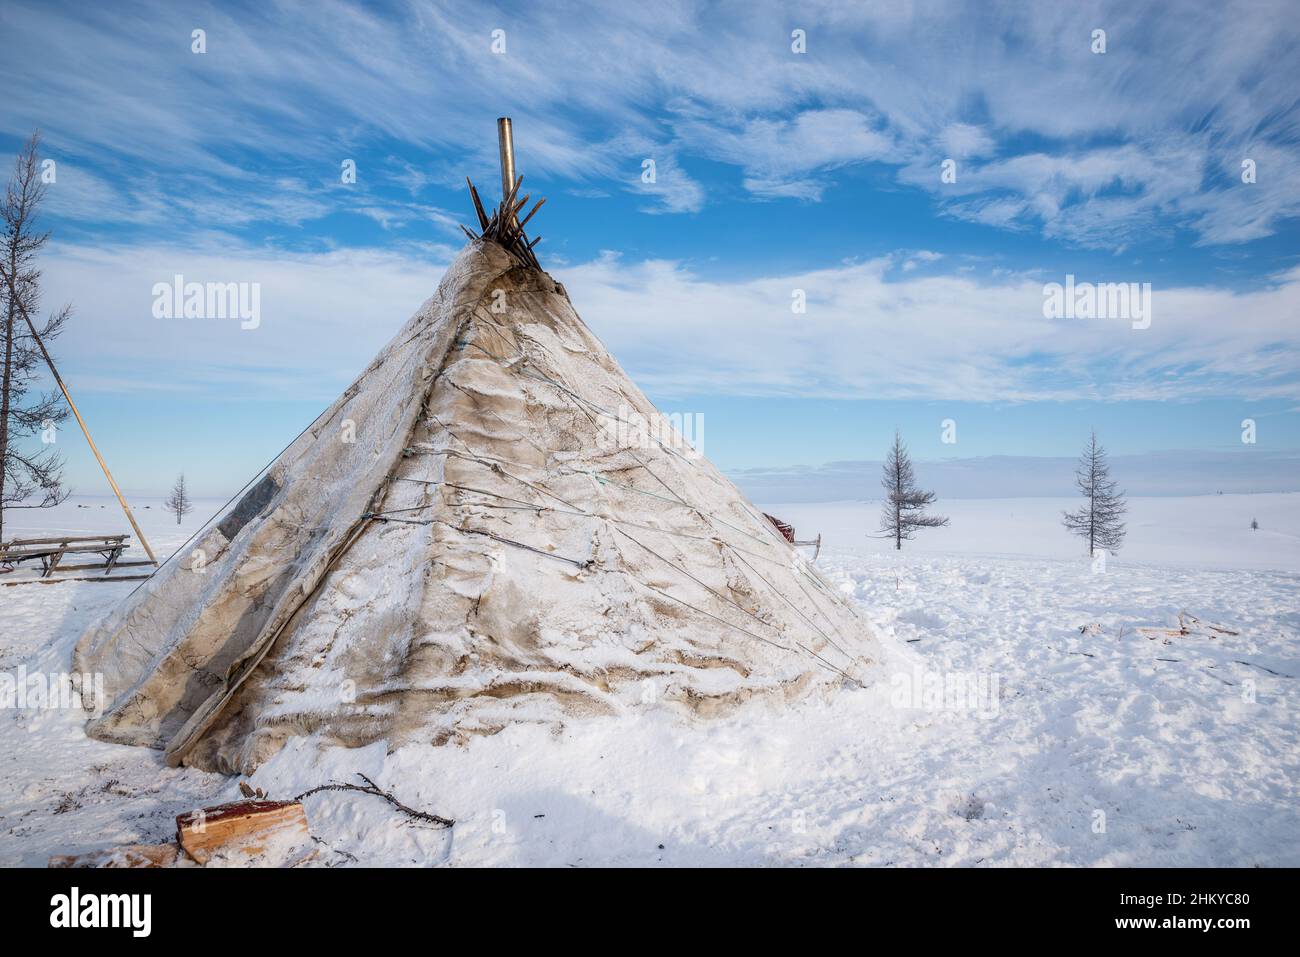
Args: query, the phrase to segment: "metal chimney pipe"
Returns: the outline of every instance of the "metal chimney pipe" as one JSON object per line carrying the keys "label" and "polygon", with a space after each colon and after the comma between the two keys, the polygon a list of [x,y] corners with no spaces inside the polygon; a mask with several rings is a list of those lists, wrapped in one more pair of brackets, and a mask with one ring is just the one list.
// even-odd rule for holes
{"label": "metal chimney pipe", "polygon": [[511,119],[507,117],[502,117],[497,120],[501,170],[502,192],[503,199],[508,196],[516,181],[515,162]]}

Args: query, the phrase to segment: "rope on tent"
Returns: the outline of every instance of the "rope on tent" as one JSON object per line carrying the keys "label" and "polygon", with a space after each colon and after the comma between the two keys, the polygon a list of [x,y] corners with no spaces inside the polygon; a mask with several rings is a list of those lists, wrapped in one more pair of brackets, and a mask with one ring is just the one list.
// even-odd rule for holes
{"label": "rope on tent", "polygon": [[[551,506],[536,504],[487,490],[450,483],[442,483],[426,480],[399,477],[398,480],[427,485],[440,485],[450,488],[491,497],[514,503],[514,510],[527,511],[539,514],[544,512],[590,518],[695,541],[720,544],[736,552],[756,559],[785,567],[787,562],[741,548],[716,536],[694,535],[676,530],[652,526],[584,510],[575,505],[572,509],[557,509]],[[403,513],[435,507],[441,503],[431,502],[423,505],[382,511],[373,514],[382,515]],[[511,506],[502,506],[481,502],[461,502],[458,507],[473,507],[512,510]],[[512,478],[518,478],[501,470],[502,475]],[[804,590],[814,608],[818,606]],[[471,456],[461,456],[475,462]],[[765,584],[772,585],[764,579]]]}
{"label": "rope on tent", "polygon": [[[490,408],[485,408],[473,394],[458,383],[449,379],[448,384],[468,397],[475,407],[476,412],[485,412],[504,424],[508,426],[513,424]],[[510,438],[514,441],[525,441],[540,453],[549,457],[550,453],[535,442],[526,434],[521,433]],[[477,346],[477,342],[472,344]]]}
{"label": "rope on tent", "polygon": [[[674,497],[668,499],[643,490],[614,483],[590,471],[586,473],[601,484],[610,484],[654,497],[658,499],[685,507],[709,521],[715,521],[764,544],[772,544],[773,541],[764,542],[748,532],[717,517],[704,512],[700,509],[686,502],[652,469],[634,453],[628,450],[633,459]],[[517,329],[507,329],[488,316],[481,314],[477,305],[472,312],[473,317],[482,321],[498,330],[504,336],[508,332],[514,343],[519,355],[516,359],[507,361],[474,342],[465,343],[474,346],[486,356],[500,364],[513,364],[521,359],[527,363],[533,358],[520,341],[521,337],[527,338],[545,354],[545,348],[530,338],[522,335]],[[540,373],[531,374],[525,370],[520,370],[520,374],[551,385],[559,391],[584,413],[594,425],[598,425],[583,405],[588,405],[608,417],[612,417],[612,413],[578,395],[567,387],[553,379]],[[661,449],[679,459],[683,458],[676,450],[664,445],[655,435],[648,435]],[[468,449],[471,446],[440,422],[438,424]],[[480,405],[469,392],[455,383],[451,384],[468,396],[476,407]],[[539,447],[525,436],[520,436],[549,458],[552,453]],[[499,421],[506,422],[498,415]],[[573,507],[572,503],[564,502]],[[568,470],[576,473],[578,470]],[[492,410],[487,410],[495,415]],[[436,416],[431,416],[437,421]],[[532,487],[531,483],[525,483]],[[817,603],[813,602],[815,608]]]}
{"label": "rope on tent", "polygon": [[[525,370],[520,370],[519,374],[531,378],[548,383],[559,390],[562,394],[568,396],[574,404],[589,420],[593,426],[601,427],[591,412],[580,404],[580,399],[566,387],[543,375],[531,375]],[[678,503],[689,509],[699,512],[700,510],[686,501],[636,454],[631,448],[625,450],[634,461],[669,492]],[[601,410],[602,414],[609,416],[610,414]]]}
{"label": "rope on tent", "polygon": [[417,520],[385,517],[385,514],[366,512],[361,518],[386,523],[393,523],[425,526],[432,525],[441,525],[462,533],[479,535],[551,558],[572,564],[583,570],[592,564],[591,560],[579,560],[560,555],[483,530],[458,526],[440,519]]}
{"label": "rope on tent", "polygon": [[765,540],[711,513],[705,512],[695,506],[689,505],[678,500],[670,499],[652,492],[616,482],[589,470],[585,471],[570,469],[574,474],[587,474],[601,484],[644,495],[672,504],[681,505],[709,520],[715,522],[742,534],[763,545],[770,545],[775,544],[775,540]]}
{"label": "rope on tent", "polygon": [[[502,475],[515,480],[539,493],[553,497],[576,510],[567,513],[611,522],[617,531],[670,567],[695,582],[719,600],[732,605],[745,614],[769,628],[777,630],[775,626],[711,587],[677,563],[663,556],[620,527],[625,524],[651,531],[703,541],[713,540],[665,529],[657,529],[632,522],[585,511],[548,491],[502,469],[494,462],[473,454],[461,453],[448,449],[443,451],[487,466]],[[506,544],[510,544],[549,557],[565,561],[585,569],[594,563],[590,560],[584,562],[551,553],[538,548],[481,530],[462,528],[438,519],[415,520],[386,518],[388,514],[422,510],[438,503],[429,503],[425,505],[368,514],[364,517],[378,520],[420,525],[441,524],[459,531],[483,535]],[[604,569],[623,573],[658,593],[711,618],[788,652],[794,650],[738,626],[644,582],[625,568]],[[778,594],[817,632],[819,636],[847,658],[853,659],[848,653],[747,561],[742,558],[746,566],[770,589]],[[444,483],[449,487],[510,501],[530,511],[556,511],[544,506],[539,506],[486,490]],[[812,649],[797,640],[795,646],[831,670],[856,683],[856,679]],[[448,430],[449,434],[468,448],[468,443]],[[742,550],[723,542],[728,547],[738,552]],[[411,480],[427,484],[440,484],[421,480]]]}
{"label": "rope on tent", "polygon": [[[387,518],[384,513],[368,513],[363,517],[379,521],[421,525],[440,524],[459,532],[482,535],[504,544],[508,544],[585,569],[594,564],[592,560],[582,561],[559,555],[482,530],[461,527],[438,519],[418,520]],[[672,568],[694,581],[719,600],[732,605],[750,617],[776,631],[775,626],[715,590],[678,564],[663,556],[618,527],[625,522],[585,512],[575,514],[611,521],[617,531]],[[794,653],[793,649],[759,635],[689,603],[644,581],[625,568],[602,569],[622,573],[659,594],[710,618],[782,650]],[[812,657],[824,666],[859,686],[858,680],[814,650],[796,640],[795,647]],[[789,603],[822,638],[851,660],[851,656],[796,607]],[[779,591],[749,564],[745,563],[773,591]],[[667,530],[655,529],[630,523],[637,527],[674,534]],[[525,504],[527,510],[550,510]]]}
{"label": "rope on tent", "polygon": [[[719,524],[738,532],[749,538],[751,538],[760,545],[775,545],[775,536],[769,540],[764,540],[725,520],[702,510],[696,506],[689,505],[679,497],[670,499],[631,485],[624,485],[620,482],[616,482],[587,469],[565,468],[563,464],[556,467],[552,467],[551,471],[565,472],[569,475],[586,475],[603,485],[613,485],[618,488],[646,495],[663,502],[667,502],[671,505],[679,505],[710,521],[715,521]],[[486,464],[500,474],[516,481],[539,493],[563,503],[570,508],[581,508],[571,502],[534,484],[499,468],[499,463],[510,465],[521,468],[530,468],[523,463],[510,462],[506,459],[499,459],[494,456],[485,456],[473,451],[473,447],[430,411],[429,416],[436,424],[469,451],[464,453],[449,449],[438,450],[437,454],[457,455],[461,458],[467,458],[482,464]],[[660,479],[649,466],[637,459],[638,464],[658,480],[660,485],[672,492],[667,483]],[[533,447],[550,459],[550,453],[533,443]],[[663,531],[663,529],[655,529],[655,531]]]}
{"label": "rope on tent", "polygon": [[793,653],[795,649],[786,646],[757,634],[681,599],[645,581],[628,571],[623,571],[626,575],[644,587],[664,597],[680,604],[694,611],[757,640],[787,652]]}
{"label": "rope on tent", "polygon": [[[770,628],[777,630],[775,626],[756,615],[733,600],[726,597],[693,575],[683,567],[662,556],[627,533],[619,529],[615,529],[666,564],[690,578],[719,599],[732,605],[744,613]],[[795,646],[815,658],[827,667],[853,682],[860,684],[857,680],[842,669],[827,660],[819,654],[796,640]]]}
{"label": "rope on tent", "polygon": [[[826,667],[855,683],[859,683],[852,676],[800,642],[795,642],[795,648],[788,647],[728,621],[644,581],[625,568],[601,569],[624,574],[645,587],[696,612],[749,636],[786,652],[794,653],[796,649],[804,651]],[[483,535],[504,544],[509,544],[551,558],[569,563],[584,569],[595,563],[590,560],[582,561],[559,555],[482,530],[463,528],[441,520],[417,520],[386,518],[383,513],[368,513],[362,517],[379,521],[418,525],[440,524],[459,532]],[[676,564],[660,556],[646,546],[641,545],[671,567],[683,573],[723,601],[730,601]],[[729,602],[769,627],[776,628],[734,602]]]}
{"label": "rope on tent", "polygon": [[[588,514],[577,505],[540,486],[507,471],[501,467],[501,463],[526,468],[530,466],[475,453],[471,446],[453,430],[447,426],[435,415],[430,412],[430,418],[456,441],[466,448],[468,452],[459,452],[451,448],[438,450],[432,454],[449,455],[469,460],[486,466],[496,473],[512,480],[538,493],[554,499],[579,514]],[[424,480],[405,479],[409,481],[416,481],[425,484],[446,484],[452,487],[459,487],[448,483],[441,483]]]}
{"label": "rope on tent", "polygon": [[[735,606],[742,611],[743,611],[757,622],[761,622],[767,625],[768,628],[776,629],[776,625],[763,619],[756,615],[739,602],[734,601],[723,594],[711,588],[689,572],[671,560],[665,558],[649,546],[638,540],[626,532],[619,528],[614,529],[626,538],[628,538],[647,551],[656,558],[668,566],[678,571],[700,586],[713,596],[731,605]],[[840,672],[838,673],[856,684],[858,683],[857,679],[840,668],[829,662],[814,650],[807,647],[800,642],[796,641],[795,644],[804,651],[820,661],[833,671]],[[847,653],[832,641],[831,644],[836,646],[836,649],[839,649],[840,653],[843,654],[852,661],[852,656]],[[822,633],[822,629],[818,628],[817,629],[815,624],[814,627],[818,633]],[[772,588],[771,584],[768,584],[768,588]],[[822,635],[823,639],[827,637],[826,635]]]}
{"label": "rope on tent", "polygon": [[[481,456],[471,451],[464,453],[448,450],[448,454],[487,466],[494,472],[557,501],[571,509],[580,510],[581,506],[567,500],[543,487],[520,477],[501,467],[499,463],[503,463],[517,467],[530,467],[522,463],[515,463],[504,460]],[[463,440],[456,437],[458,441],[470,448]]]}
{"label": "rope on tent", "polygon": [[461,508],[468,508],[491,509],[497,511],[520,511],[529,512],[539,516],[545,513],[572,515],[589,517],[587,513],[574,512],[554,509],[549,506],[525,505],[496,505],[484,502],[463,502],[456,505]]}
{"label": "rope on tent", "polygon": [[[677,494],[675,490],[664,481],[654,470],[632,451],[628,450],[632,458],[636,461],[638,465],[648,473],[672,495],[673,499],[668,499],[664,497],[638,489],[627,487],[632,491],[642,492],[656,498],[673,504],[677,504],[683,506],[699,515],[707,521],[715,521],[756,540],[761,541],[746,531],[730,524],[719,518],[707,514],[697,507],[688,503]],[[589,405],[594,408],[602,414],[607,416],[612,415],[607,410],[601,409],[601,407],[579,396],[567,387],[551,378],[540,373],[532,373],[527,370],[520,369],[517,373],[533,379],[547,383],[556,389],[565,397],[595,425],[599,425],[589,411],[582,406]],[[771,589],[781,596],[822,638],[847,658],[852,659],[852,656],[845,652],[843,648],[828,635],[786,596],[777,589],[769,582],[749,563],[745,562],[752,572]],[[669,561],[656,553],[617,526],[622,523],[615,520],[616,530],[628,537],[647,550],[679,571],[691,578],[717,596],[721,600],[727,601],[728,599],[715,592],[708,586],[701,582],[684,569]],[[560,501],[564,501],[548,491],[510,474],[501,469],[493,464],[494,470],[517,480],[531,488],[542,493],[556,498]],[[520,336],[516,330],[511,330],[511,335],[515,340],[515,344],[521,356],[528,362],[532,359],[531,355],[523,347],[519,340]],[[824,664],[842,674],[851,680],[855,680],[810,649],[803,649],[820,660]],[[655,436],[651,435],[650,438],[655,441],[660,448],[679,459],[683,458],[676,451],[666,446]],[[471,343],[488,357],[500,363],[505,361],[500,357],[496,356],[476,343]],[[620,483],[612,483],[591,471],[586,471],[587,474],[601,484],[613,484],[617,486]],[[468,443],[449,429],[446,429],[453,437],[468,449],[471,448]],[[485,317],[481,317],[490,325],[505,333],[504,328],[489,318]],[[825,614],[817,605],[805,591],[803,592],[810,602],[821,614]],[[465,389],[461,388],[459,389],[470,398],[476,407],[480,404]],[[762,619],[758,618],[735,602],[730,602],[757,620],[762,621]],[[551,454],[545,450],[541,449],[529,440],[532,445],[549,458]],[[441,426],[445,428],[436,416],[430,416]],[[565,501],[565,504],[577,508],[573,504]],[[841,638],[844,637],[839,633],[838,629],[834,629]],[[576,474],[580,470],[568,470]],[[540,348],[545,352],[545,348],[535,343]],[[771,627],[770,623],[763,622]],[[670,531],[669,534],[675,534]]]}
{"label": "rope on tent", "polygon": [[[595,426],[600,427],[585,405],[588,405],[607,417],[615,417],[612,413],[576,394],[566,386],[541,373],[531,374],[526,370],[518,370],[520,375],[550,384],[568,398]],[[637,463],[658,481],[685,507],[694,508],[686,502],[635,454],[629,448],[628,452]],[[515,330],[510,330],[516,346],[524,357],[525,364],[531,365],[534,357],[523,347],[519,340],[522,334]],[[649,436],[663,450],[676,457],[681,458],[680,454],[662,443],[654,435]],[[503,327],[487,316],[477,317],[478,306],[475,306],[475,316],[503,331]],[[545,347],[535,341],[530,339],[538,349],[545,353]],[[485,350],[481,350],[498,361],[504,361]]]}
{"label": "rope on tent", "polygon": [[[763,541],[750,533],[700,509],[684,500],[652,469],[629,449],[630,454],[636,463],[672,494],[673,499],[667,499],[634,487],[625,487],[632,491],[650,495],[685,507],[710,520],[715,521],[759,541]],[[553,379],[540,373],[530,373],[521,369],[519,374],[552,385],[591,420],[593,424],[597,424],[588,411],[581,405],[587,405],[596,410],[602,415],[613,418],[613,413],[575,393],[567,387]],[[520,337],[527,338],[545,354],[546,349],[534,340],[511,328],[509,332],[519,353],[519,357],[528,362],[533,358],[529,352],[523,348]],[[647,435],[663,451],[688,464],[693,465],[674,449],[666,445],[651,433]],[[488,357],[501,364],[512,364],[520,359],[507,360],[497,356],[478,344],[470,342],[472,345]],[[478,315],[477,306],[474,315],[504,334],[508,330],[489,317]],[[751,515],[761,527],[769,524],[754,517],[751,511]],[[539,451],[549,455],[549,453],[528,440]],[[771,540],[763,543],[770,544],[775,543],[775,533],[773,532]],[[597,480],[604,482],[608,481],[602,478]]]}
{"label": "rope on tent", "polygon": [[[538,373],[529,377],[548,383],[560,390],[576,402],[590,407],[606,417],[615,418],[615,414],[569,389],[568,387],[545,375]],[[546,348],[531,337],[514,329],[509,329],[510,333],[515,340],[515,344],[525,362],[534,358],[519,342],[521,337],[532,343],[545,354]],[[652,433],[647,433],[647,437],[668,454],[688,462],[676,449],[664,443]],[[519,361],[517,360],[505,360],[493,354],[476,343],[470,343],[490,358],[502,363]],[[477,305],[475,316],[504,333],[507,329],[489,317],[477,315]]]}
{"label": "rope on tent", "polygon": [[[593,425],[599,425],[582,404],[590,405],[608,417],[612,414],[597,405],[589,402],[565,386],[546,376],[539,373],[531,374],[526,370],[521,369],[518,373],[550,384],[586,415]],[[720,519],[707,515],[697,507],[691,505],[683,499],[652,469],[632,451],[628,450],[632,458],[648,473],[672,495],[675,502],[692,511],[709,521],[716,521],[752,538],[758,539],[747,532],[734,526]],[[515,330],[511,330],[511,334],[515,341],[516,347],[526,363],[532,358],[519,340],[521,335]],[[657,437],[650,435],[651,439],[662,449],[680,459],[681,457],[677,452],[660,442]],[[502,360],[476,344],[474,345],[487,355],[500,363]],[[487,323],[504,332],[503,328],[492,319],[483,317]],[[592,472],[587,472],[591,477],[602,483],[606,481],[602,477],[598,477]],[[544,352],[546,351],[540,344],[534,343]],[[461,440],[463,444],[468,445]],[[662,496],[653,496],[658,498]]]}
{"label": "rope on tent", "polygon": [[578,506],[573,506],[573,510],[556,510],[549,506],[543,506],[508,497],[491,491],[450,483],[445,483],[445,487],[467,492],[486,495],[515,503],[536,511],[558,511],[562,514],[572,514],[590,517],[592,513],[580,510]]}
{"label": "rope on tent", "polygon": [[819,653],[807,647],[800,643],[796,642],[797,646],[811,656],[820,662],[826,667],[840,675],[846,680],[861,688],[863,683],[843,669],[830,662]]}
{"label": "rope on tent", "polygon": [[[648,496],[667,503],[682,506],[708,520],[724,526],[744,535],[762,545],[776,545],[776,536],[768,539],[761,538],[715,515],[683,501],[679,498],[668,498],[653,492],[616,482],[593,471],[552,464],[547,467],[549,471],[575,475],[586,475],[601,484]],[[439,455],[451,455],[479,462],[493,468],[497,472],[513,479],[572,508],[580,507],[557,496],[543,488],[511,474],[496,466],[503,465],[521,468],[536,468],[534,466],[476,452],[473,447],[435,415],[429,412],[430,419],[468,450],[464,453],[451,449],[419,450],[422,454]],[[554,450],[544,449],[534,444],[535,449],[549,458],[555,454]],[[441,483],[407,478],[399,480],[431,484]],[[640,466],[655,477],[653,471],[639,461]],[[405,450],[407,454],[415,454],[416,448],[412,447]]]}
{"label": "rope on tent", "polygon": [[[481,535],[495,541],[568,563],[582,569],[589,567],[594,563],[590,560],[579,560],[555,554],[536,547],[483,530],[461,527],[439,519],[406,519],[391,517],[396,514],[423,510],[428,505],[404,509],[396,509],[379,512],[368,511],[361,516],[362,520],[422,525],[440,524],[460,533]],[[667,498],[655,493],[611,481],[590,471],[559,468],[572,474],[585,474],[602,484],[608,484],[631,491],[648,495],[666,502],[684,507],[698,515],[707,522],[716,522],[743,534],[763,544],[771,544],[720,518],[709,514],[685,501],[663,478],[633,451],[628,450],[630,457],[673,497]],[[554,499],[575,510],[574,514],[597,518],[606,518],[589,513],[546,489],[503,469],[498,462],[493,462],[482,456],[474,454],[471,446],[451,429],[430,413],[430,418],[468,450],[470,454],[460,453],[452,449],[438,450],[436,454],[449,454],[475,461],[531,489],[537,493]],[[750,617],[772,629],[777,630],[775,626],[756,615],[733,600],[724,596],[676,563],[664,557],[619,527],[623,520],[608,519],[614,523],[617,531],[666,564],[704,588],[717,599],[732,605]],[[552,386],[598,428],[599,424],[592,415],[590,409],[594,408],[603,415],[608,416],[612,414],[574,392],[565,385],[546,375],[519,369],[520,374]],[[791,649],[710,613],[639,579],[626,569],[614,569],[622,572],[653,591],[708,617],[761,641],[787,651]],[[295,442],[319,421],[320,415],[265,466],[233,497],[216,514],[220,514],[241,494]],[[795,642],[797,647],[817,660],[825,666],[851,681],[857,680],[800,642]],[[822,637],[844,654],[843,650],[784,595],[783,600],[787,601]],[[523,360],[528,363],[534,358],[523,347],[517,330],[511,330],[511,334]],[[684,458],[675,450],[665,445],[656,436],[650,435],[651,439],[665,452],[680,460]],[[777,590],[746,561],[746,565],[772,590]],[[493,355],[476,343],[470,343],[496,361],[505,362],[501,358]],[[486,316],[476,316],[503,332],[503,328]],[[646,529],[691,538],[684,533],[661,529]],[[519,502],[530,510],[543,511],[544,507]],[[549,457],[551,453],[541,449],[526,436],[521,437]],[[474,494],[483,494],[485,490],[459,487]],[[509,501],[519,501],[487,492],[487,494]],[[183,549],[183,545],[169,557],[168,561]],[[546,349],[538,343],[533,343],[545,354]],[[476,306],[472,315],[477,315],[479,310]],[[513,467],[521,464],[505,462]],[[629,523],[636,527],[645,527],[635,523]],[[459,390],[468,394],[463,388],[456,386]],[[739,553],[735,546],[727,545]]]}
{"label": "rope on tent", "polygon": [[[741,528],[711,513],[705,512],[694,506],[687,505],[686,507],[706,518],[742,534],[763,545],[777,545],[777,539],[775,533],[768,539],[760,538]],[[588,475],[601,484],[607,484],[628,491],[652,497],[670,504],[684,504],[649,491],[615,482],[592,471],[586,471]],[[799,570],[799,574],[807,574],[818,588],[828,594],[834,602],[844,605],[842,599],[832,590],[828,586],[826,582],[822,580],[818,574],[809,571],[802,565]],[[786,562],[779,562],[766,556],[758,556],[750,551],[745,553],[784,565]],[[745,551],[732,544],[727,543],[730,548],[740,551]],[[811,596],[808,596],[813,605],[817,607],[816,602],[812,602]],[[837,627],[835,631],[843,637]],[[580,470],[567,470],[575,473]],[[759,522],[766,525],[771,523]]]}
{"label": "rope on tent", "polygon": [[734,600],[722,594],[678,564],[666,558],[628,533],[619,529],[620,533],[665,564],[680,572],[721,600],[735,607],[745,614],[768,627],[779,631],[776,626],[757,615]]}
{"label": "rope on tent", "polygon": [[795,604],[769,581],[741,555],[737,555],[740,561],[772,591],[776,593],[784,601],[801,617],[820,634],[823,639],[847,658],[852,661],[852,656],[839,645]]}
{"label": "rope on tent", "polygon": [[[512,506],[495,505],[484,502],[460,502],[457,507],[471,507],[501,510],[513,510],[533,512],[537,514],[548,513],[590,518],[692,541],[715,544],[729,548],[739,553],[746,554],[756,559],[785,567],[786,562],[743,549],[731,544],[716,536],[694,535],[677,530],[658,527],[588,511],[573,511],[524,502],[484,490],[454,486],[449,483],[448,487],[461,489],[518,503]],[[429,505],[416,508],[433,507]]]}
{"label": "rope on tent", "polygon": [[362,518],[380,518],[391,515],[417,511],[431,507],[434,503],[429,503],[424,505],[400,508],[391,509],[375,512],[368,512],[363,514]]}
{"label": "rope on tent", "polygon": [[[643,495],[674,505],[683,505],[679,501],[665,497],[649,491],[613,481],[591,470],[577,469],[560,465],[551,465],[548,470],[564,474],[588,476],[600,484]],[[494,457],[457,452],[453,450],[436,450],[427,454],[448,454],[492,467],[498,464],[503,464],[523,468],[531,468],[535,466]],[[775,541],[758,537],[739,527],[713,514],[688,505],[688,509],[718,524],[744,535],[761,545],[769,546],[774,545]],[[580,507],[557,497],[552,493],[503,470],[494,468],[498,473],[514,479],[524,485],[552,497],[575,509]],[[403,477],[396,480],[429,485],[441,485],[443,482]],[[746,554],[785,566],[785,561],[747,551]],[[464,440],[448,430],[449,434],[468,447]],[[670,534],[684,535],[665,529],[655,529]],[[583,512],[594,517],[604,517],[595,513]],[[544,506],[530,506],[530,508],[548,508]]]}
{"label": "rope on tent", "polygon": [[[675,596],[639,578],[627,570],[622,572],[644,587],[660,595],[709,618],[760,641],[791,653],[795,650],[757,634]],[[811,656],[828,669],[840,675],[857,686],[862,687],[861,682],[801,643],[795,641],[795,647]]]}
{"label": "rope on tent", "polygon": [[835,632],[842,639],[845,637],[843,633],[831,618],[821,606],[800,580],[803,574],[802,567],[796,570],[795,582],[798,586],[809,602],[823,617]]}
{"label": "rope on tent", "polygon": [[[552,498],[568,506],[569,510],[561,510],[526,502],[486,490],[463,487],[455,484],[405,478],[401,480],[423,484],[442,485],[487,495],[510,501],[536,511],[553,511],[559,514],[572,514],[601,519],[653,531],[699,541],[724,541],[717,536],[696,536],[675,530],[651,527],[624,519],[617,519],[588,511],[540,486],[499,467],[500,463],[523,468],[532,467],[525,464],[469,452],[465,453],[448,449],[439,450],[438,454],[448,454],[489,467],[496,473],[513,480],[534,491]],[[643,491],[606,480],[590,471],[567,468],[560,466],[551,470],[576,475],[587,475],[604,484],[610,484],[633,491]],[[748,551],[724,542],[728,547],[760,559],[785,566],[786,562]],[[468,448],[469,444],[449,430],[449,434]],[[744,530],[736,528],[719,519],[719,523],[745,534]],[[654,493],[644,493],[659,500],[672,502]],[[431,506],[431,504],[404,510],[415,510]],[[750,535],[760,544],[770,544]]]}

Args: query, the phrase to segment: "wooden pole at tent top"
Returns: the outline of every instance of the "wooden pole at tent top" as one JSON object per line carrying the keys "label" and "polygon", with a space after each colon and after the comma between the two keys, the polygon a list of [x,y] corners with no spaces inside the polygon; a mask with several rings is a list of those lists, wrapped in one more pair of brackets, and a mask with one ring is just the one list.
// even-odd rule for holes
{"label": "wooden pole at tent top", "polygon": [[503,199],[509,196],[514,189],[516,180],[515,163],[511,119],[507,117],[502,117],[497,120],[501,171],[502,193]]}
{"label": "wooden pole at tent top", "polygon": [[157,559],[135,519],[131,510],[111,474],[105,461],[94,442],[85,423],[40,336],[24,308],[23,316],[53,376],[77,421],[95,457],[137,537],[152,563],[157,566]]}

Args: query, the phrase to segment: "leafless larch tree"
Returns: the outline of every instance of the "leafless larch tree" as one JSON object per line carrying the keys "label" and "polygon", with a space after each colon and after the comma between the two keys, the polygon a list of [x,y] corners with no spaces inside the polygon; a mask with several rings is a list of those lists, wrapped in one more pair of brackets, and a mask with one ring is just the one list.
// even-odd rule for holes
{"label": "leafless larch tree", "polygon": [[1124,518],[1127,509],[1123,492],[1118,490],[1117,482],[1111,479],[1106,452],[1099,444],[1094,430],[1081,457],[1075,473],[1076,486],[1087,501],[1075,512],[1063,512],[1063,523],[1068,530],[1088,540],[1088,555],[1095,555],[1098,548],[1113,552],[1119,551],[1126,532]]}
{"label": "leafless larch tree", "polygon": [[39,135],[32,135],[17,156],[13,176],[7,186],[2,210],[3,234],[0,238],[0,540],[3,536],[4,513],[9,509],[54,507],[70,494],[62,482],[62,458],[54,451],[52,439],[69,412],[56,393],[33,392],[33,385],[42,373],[43,358],[33,331],[47,344],[61,333],[72,311],[68,305],[53,314],[38,329],[34,318],[39,311],[41,273],[34,263],[50,234],[35,231],[34,222],[46,189],[38,159]]}
{"label": "leafless larch tree", "polygon": [[947,526],[949,518],[926,514],[924,510],[935,502],[936,497],[933,492],[920,490],[916,487],[914,470],[906,447],[897,431],[894,442],[884,466],[882,482],[886,495],[881,514],[880,532],[885,536],[893,539],[897,550],[901,550],[902,542],[912,538],[916,529]]}
{"label": "leafless larch tree", "polygon": [[183,472],[178,477],[164,504],[166,508],[176,516],[177,525],[181,523],[183,516],[191,511],[192,507],[188,494]]}

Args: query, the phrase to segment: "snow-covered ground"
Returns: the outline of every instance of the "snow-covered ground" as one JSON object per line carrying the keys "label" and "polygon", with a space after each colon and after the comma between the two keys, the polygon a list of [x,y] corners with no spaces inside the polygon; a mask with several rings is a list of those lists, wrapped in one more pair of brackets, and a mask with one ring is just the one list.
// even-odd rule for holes
{"label": "snow-covered ground", "polygon": [[[899,556],[873,538],[877,508],[869,503],[764,506],[796,526],[800,537],[825,534],[820,567],[857,602],[885,640],[910,649],[918,667],[867,689],[781,711],[754,708],[722,721],[692,724],[651,706],[635,716],[573,723],[560,735],[522,725],[462,747],[332,750],[318,758],[310,742],[289,746],[257,772],[252,783],[279,798],[362,772],[409,804],[457,819],[451,832],[412,827],[375,797],[328,792],[306,799],[312,830],[328,845],[321,862],[387,865],[807,864],[924,865],[1300,865],[1300,651],[1300,494],[1131,500],[1129,543],[1099,574],[1059,527],[1059,511],[1074,502],[1040,499],[943,502],[953,526],[921,533]],[[238,796],[234,780],[164,765],[156,752],[88,740],[74,709],[8,709],[0,714],[0,865],[43,865],[50,854],[170,837],[175,814]],[[63,672],[80,631],[130,590],[132,583],[0,586],[0,674]],[[14,513],[5,537],[39,531],[126,532],[110,500],[79,499],[48,513]],[[201,502],[181,526],[147,500],[136,511],[160,554],[177,547],[218,503]],[[1182,613],[1188,635],[1161,636],[1137,628],[1177,625]]]}

